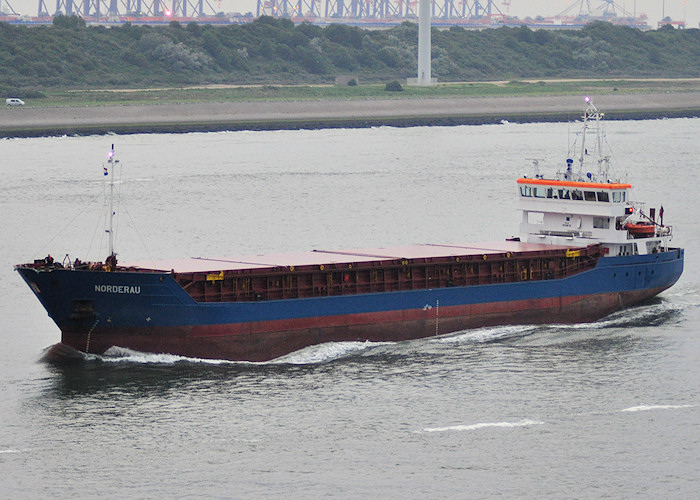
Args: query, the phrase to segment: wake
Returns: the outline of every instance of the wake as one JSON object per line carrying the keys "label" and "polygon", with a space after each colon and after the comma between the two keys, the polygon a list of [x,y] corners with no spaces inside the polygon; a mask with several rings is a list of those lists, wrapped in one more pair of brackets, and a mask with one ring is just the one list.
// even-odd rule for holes
{"label": "wake", "polygon": [[440,427],[425,428],[418,432],[432,433],[437,432],[462,431],[470,431],[493,427],[500,428],[531,427],[529,426],[542,425],[546,422],[526,419],[514,422],[488,422],[463,425],[459,425]]}
{"label": "wake", "polygon": [[143,352],[121,347],[111,347],[103,355],[89,354],[84,355],[84,361],[90,361],[117,364],[126,363],[164,365],[186,364],[247,366],[286,365],[314,365],[326,363],[344,358],[356,356],[377,346],[393,344],[389,342],[334,342],[311,346],[275,359],[263,362],[235,361],[220,359],[210,359],[190,357],[163,353],[158,354]]}
{"label": "wake", "polygon": [[[142,352],[120,347],[112,347],[102,355],[82,354],[84,361],[93,361],[116,364],[124,363],[164,365],[185,364],[251,366],[282,365],[317,365],[350,358],[372,355],[374,350],[382,346],[389,346],[388,351],[404,352],[398,346],[412,345],[420,347],[421,343],[430,344],[481,345],[495,343],[516,343],[520,340],[536,341],[558,340],[581,340],[582,335],[592,335],[610,330],[643,327],[656,327],[679,322],[685,307],[661,301],[619,311],[598,321],[590,323],[529,325],[513,325],[486,327],[455,332],[436,337],[399,342],[376,342],[364,341],[330,342],[307,347],[270,361],[258,362],[197,358],[163,353],[159,354]],[[388,354],[383,348],[382,353]]]}
{"label": "wake", "polygon": [[663,410],[682,409],[689,408],[693,408],[697,405],[691,404],[684,404],[682,405],[642,405],[626,408],[618,411],[623,412],[631,412],[646,411]]}

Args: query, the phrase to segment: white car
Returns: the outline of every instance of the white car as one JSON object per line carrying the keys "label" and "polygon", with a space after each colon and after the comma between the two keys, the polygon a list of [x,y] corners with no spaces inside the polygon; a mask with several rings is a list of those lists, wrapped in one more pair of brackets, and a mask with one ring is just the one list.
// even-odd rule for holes
{"label": "white car", "polygon": [[24,101],[18,98],[7,98],[6,101],[6,105],[9,106],[21,106],[26,105]]}

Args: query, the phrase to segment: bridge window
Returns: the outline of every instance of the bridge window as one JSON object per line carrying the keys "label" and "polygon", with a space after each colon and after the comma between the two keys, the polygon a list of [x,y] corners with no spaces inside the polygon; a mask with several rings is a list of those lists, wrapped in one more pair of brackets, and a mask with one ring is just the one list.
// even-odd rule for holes
{"label": "bridge window", "polygon": [[558,189],[559,199],[570,199],[570,194],[568,189]]}
{"label": "bridge window", "polygon": [[596,201],[596,192],[586,191],[584,192],[585,200],[588,201]]}
{"label": "bridge window", "polygon": [[543,187],[534,187],[533,189],[533,193],[535,197],[540,198],[544,198],[546,195],[545,188]]}
{"label": "bridge window", "polygon": [[583,195],[582,191],[578,190],[572,190],[571,193],[571,199],[574,200],[583,200]]}
{"label": "bridge window", "polygon": [[594,217],[593,220],[593,228],[609,229],[610,225],[610,218],[608,217]]}
{"label": "bridge window", "polygon": [[613,202],[617,203],[624,202],[625,200],[625,192],[623,191],[613,191],[612,196]]}
{"label": "bridge window", "polygon": [[656,240],[654,240],[646,243],[647,253],[658,253],[662,251],[660,245],[660,241]]}
{"label": "bridge window", "polygon": [[531,197],[532,195],[532,188],[529,186],[520,186],[520,190],[522,198],[523,197]]}
{"label": "bridge window", "polygon": [[609,193],[604,191],[599,191],[601,192],[597,192],[597,198],[599,202],[609,202]]}
{"label": "bridge window", "polygon": [[[633,244],[626,244],[624,245],[620,245],[618,255],[623,256],[628,255],[632,255],[636,254],[635,249]],[[626,276],[628,276],[628,273],[626,273]]]}

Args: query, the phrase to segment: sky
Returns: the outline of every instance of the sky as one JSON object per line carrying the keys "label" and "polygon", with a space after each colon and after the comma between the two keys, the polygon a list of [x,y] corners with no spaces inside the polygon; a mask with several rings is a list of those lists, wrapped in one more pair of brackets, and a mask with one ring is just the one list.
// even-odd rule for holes
{"label": "sky", "polygon": [[[665,14],[675,20],[685,20],[688,27],[698,28],[700,20],[700,0],[615,0],[615,4],[632,13],[636,9],[637,13],[646,13],[649,17],[648,23],[654,27],[661,18],[665,6]],[[504,4],[504,0],[495,0],[495,4],[505,13],[523,18],[527,16],[554,16],[581,0],[510,0],[510,6],[507,10]],[[209,0],[210,4],[217,10],[226,12],[256,13],[256,0]],[[39,0],[1,0],[3,8],[8,1],[15,11],[33,16],[37,15]],[[44,0],[50,12],[55,9],[56,0]],[[595,7],[604,3],[604,0],[587,0]],[[322,10],[326,0],[319,0]],[[455,4],[459,5],[459,0],[454,0]],[[148,3],[156,0],[144,0]],[[165,0],[170,4],[172,0]],[[190,0],[192,4],[197,0]],[[110,0],[104,0],[107,4]],[[482,4],[487,0],[481,0]]]}

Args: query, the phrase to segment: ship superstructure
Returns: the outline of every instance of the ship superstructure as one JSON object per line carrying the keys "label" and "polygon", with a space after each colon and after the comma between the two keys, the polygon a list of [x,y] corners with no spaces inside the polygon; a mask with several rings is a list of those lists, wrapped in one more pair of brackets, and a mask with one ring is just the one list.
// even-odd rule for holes
{"label": "ship superstructure", "polygon": [[658,212],[653,208],[646,214],[643,203],[633,203],[631,195],[632,185],[623,181],[611,172],[610,156],[605,154],[606,140],[601,121],[603,115],[588,98],[588,104],[583,116],[583,127],[574,144],[579,146],[569,151],[578,153],[577,161],[567,157],[565,169],[559,170],[553,178],[546,178],[539,173],[539,163],[535,161],[535,171],[533,177],[524,177],[517,180],[519,191],[519,206],[522,211],[522,221],[520,225],[520,237],[522,241],[573,246],[586,246],[596,243],[601,244],[603,256],[642,255],[668,251],[672,235],[672,227],[663,225],[663,206]]}

